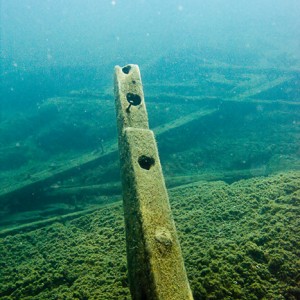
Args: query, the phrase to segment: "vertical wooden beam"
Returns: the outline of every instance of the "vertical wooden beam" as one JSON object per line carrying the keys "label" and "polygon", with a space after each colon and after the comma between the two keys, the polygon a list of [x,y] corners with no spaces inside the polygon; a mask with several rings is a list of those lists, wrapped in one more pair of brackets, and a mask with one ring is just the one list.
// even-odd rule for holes
{"label": "vertical wooden beam", "polygon": [[156,144],[153,132],[149,130],[147,113],[144,98],[140,73],[137,65],[128,65],[124,67],[115,66],[115,100],[118,128],[120,158],[123,190],[123,197],[126,231],[127,258],[130,288],[133,300],[184,300],[193,299],[186,273],[174,222],[172,216]]}

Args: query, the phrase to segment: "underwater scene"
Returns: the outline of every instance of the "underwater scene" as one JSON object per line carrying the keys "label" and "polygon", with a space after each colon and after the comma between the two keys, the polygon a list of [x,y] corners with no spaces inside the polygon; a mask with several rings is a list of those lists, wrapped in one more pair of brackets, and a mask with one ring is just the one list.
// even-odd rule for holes
{"label": "underwater scene", "polygon": [[[126,232],[122,185],[114,88],[115,66],[139,65],[150,129],[154,132],[162,170],[189,284],[194,299],[241,299],[300,300],[300,2],[296,0],[187,0],[183,1],[133,0],[21,0],[2,0],[0,6],[0,299],[67,299],[153,299],[145,296],[138,298],[131,296],[126,250]],[[164,300],[180,299],[175,294],[169,298],[155,297]]]}

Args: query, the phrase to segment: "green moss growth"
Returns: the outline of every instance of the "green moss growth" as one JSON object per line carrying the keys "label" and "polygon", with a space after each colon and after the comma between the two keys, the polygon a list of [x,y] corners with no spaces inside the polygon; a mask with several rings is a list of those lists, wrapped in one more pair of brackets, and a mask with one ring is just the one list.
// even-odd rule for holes
{"label": "green moss growth", "polygon": [[[265,178],[255,178],[248,180],[242,180],[229,185],[223,182],[201,182],[176,188],[170,191],[170,199],[173,213],[180,239],[188,275],[195,300],[204,299],[283,299],[299,300],[300,290],[299,280],[300,276],[300,235],[299,204],[300,172],[293,172]],[[94,213],[63,223],[58,223],[27,233],[22,233],[0,239],[0,298],[5,300],[22,299],[130,299],[127,276],[125,245],[125,237],[122,204],[118,204],[100,209]]]}

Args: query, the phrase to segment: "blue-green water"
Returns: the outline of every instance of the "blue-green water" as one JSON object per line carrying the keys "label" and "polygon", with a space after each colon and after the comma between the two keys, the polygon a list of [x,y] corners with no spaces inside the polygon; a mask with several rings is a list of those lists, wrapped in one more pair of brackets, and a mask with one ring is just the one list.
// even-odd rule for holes
{"label": "blue-green water", "polygon": [[[192,245],[191,240],[208,239],[213,243],[220,226],[231,227],[240,226],[240,231],[234,233],[234,251],[238,252],[238,240],[244,250],[237,282],[240,286],[235,290],[230,283],[219,285],[228,274],[224,270],[203,272],[207,268],[212,270],[224,259],[225,251],[217,257],[198,260],[198,265],[193,264],[194,253],[183,250],[191,275],[192,288],[196,299],[298,299],[299,293],[297,265],[299,258],[298,248],[299,232],[294,229],[299,208],[300,130],[300,31],[300,5],[298,1],[221,1],[137,1],[22,0],[0,1],[0,75],[0,218],[1,250],[13,256],[21,254],[13,250],[15,234],[26,232],[38,242],[41,237],[33,231],[33,222],[43,221],[35,226],[47,231],[53,222],[51,218],[62,217],[68,220],[84,215],[93,224],[89,212],[120,201],[121,191],[113,85],[114,65],[139,64],[142,77],[150,127],[156,135],[161,162],[167,186],[172,191],[177,225],[183,231],[182,244]],[[216,212],[213,205],[208,205],[208,214],[213,225],[205,234],[201,226],[180,216],[185,210],[184,199],[194,199],[198,205],[189,204],[188,209],[196,221],[205,201],[213,201],[221,195],[225,197],[215,204],[223,214],[222,220],[213,221]],[[0,276],[0,298],[7,299],[48,299],[44,289],[32,283],[32,295],[24,282],[18,295],[15,281],[10,289]],[[263,275],[246,274],[244,269],[255,268],[248,262],[249,257],[269,270]],[[278,243],[269,241],[270,224],[262,220],[265,213],[265,219],[276,224]],[[204,193],[202,198],[191,191],[179,187],[194,183]],[[251,201],[238,204],[248,212],[244,214],[234,213],[234,201]],[[10,277],[13,271],[5,261],[12,259],[8,257],[2,261],[4,275]],[[71,296],[66,299],[93,299],[97,296]],[[221,242],[223,249],[230,239],[229,230]],[[256,242],[265,230],[268,242]],[[243,227],[243,218],[254,219]],[[259,221],[263,224],[262,232],[257,231]],[[286,260],[286,265],[279,263],[278,256]],[[13,239],[5,246],[5,241],[11,234]],[[283,242],[283,236],[289,236],[286,246]],[[232,267],[234,259],[224,264]],[[49,290],[54,289],[54,280],[49,285]],[[121,299],[117,292],[111,299]],[[264,251],[263,260],[259,255],[259,250]],[[102,294],[104,299],[110,299],[101,289]],[[221,208],[223,201],[230,207]],[[206,254],[213,250],[203,248]],[[214,191],[210,195],[209,183]],[[297,260],[293,268],[291,262]]]}

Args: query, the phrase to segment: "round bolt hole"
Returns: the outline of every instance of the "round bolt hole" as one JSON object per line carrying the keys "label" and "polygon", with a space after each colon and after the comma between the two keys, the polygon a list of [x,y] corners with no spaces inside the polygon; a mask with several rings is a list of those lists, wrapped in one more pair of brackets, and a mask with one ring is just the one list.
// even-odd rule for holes
{"label": "round bolt hole", "polygon": [[150,170],[150,169],[155,163],[155,162],[154,158],[146,156],[142,155],[144,156],[139,157],[138,162],[141,168],[148,170]]}
{"label": "round bolt hole", "polygon": [[129,65],[126,66],[122,68],[123,73],[128,74],[129,74],[130,70],[131,70],[131,66]]}
{"label": "round bolt hole", "polygon": [[141,97],[139,95],[131,93],[127,93],[126,97],[128,102],[132,105],[135,106],[139,105],[141,102]]}

